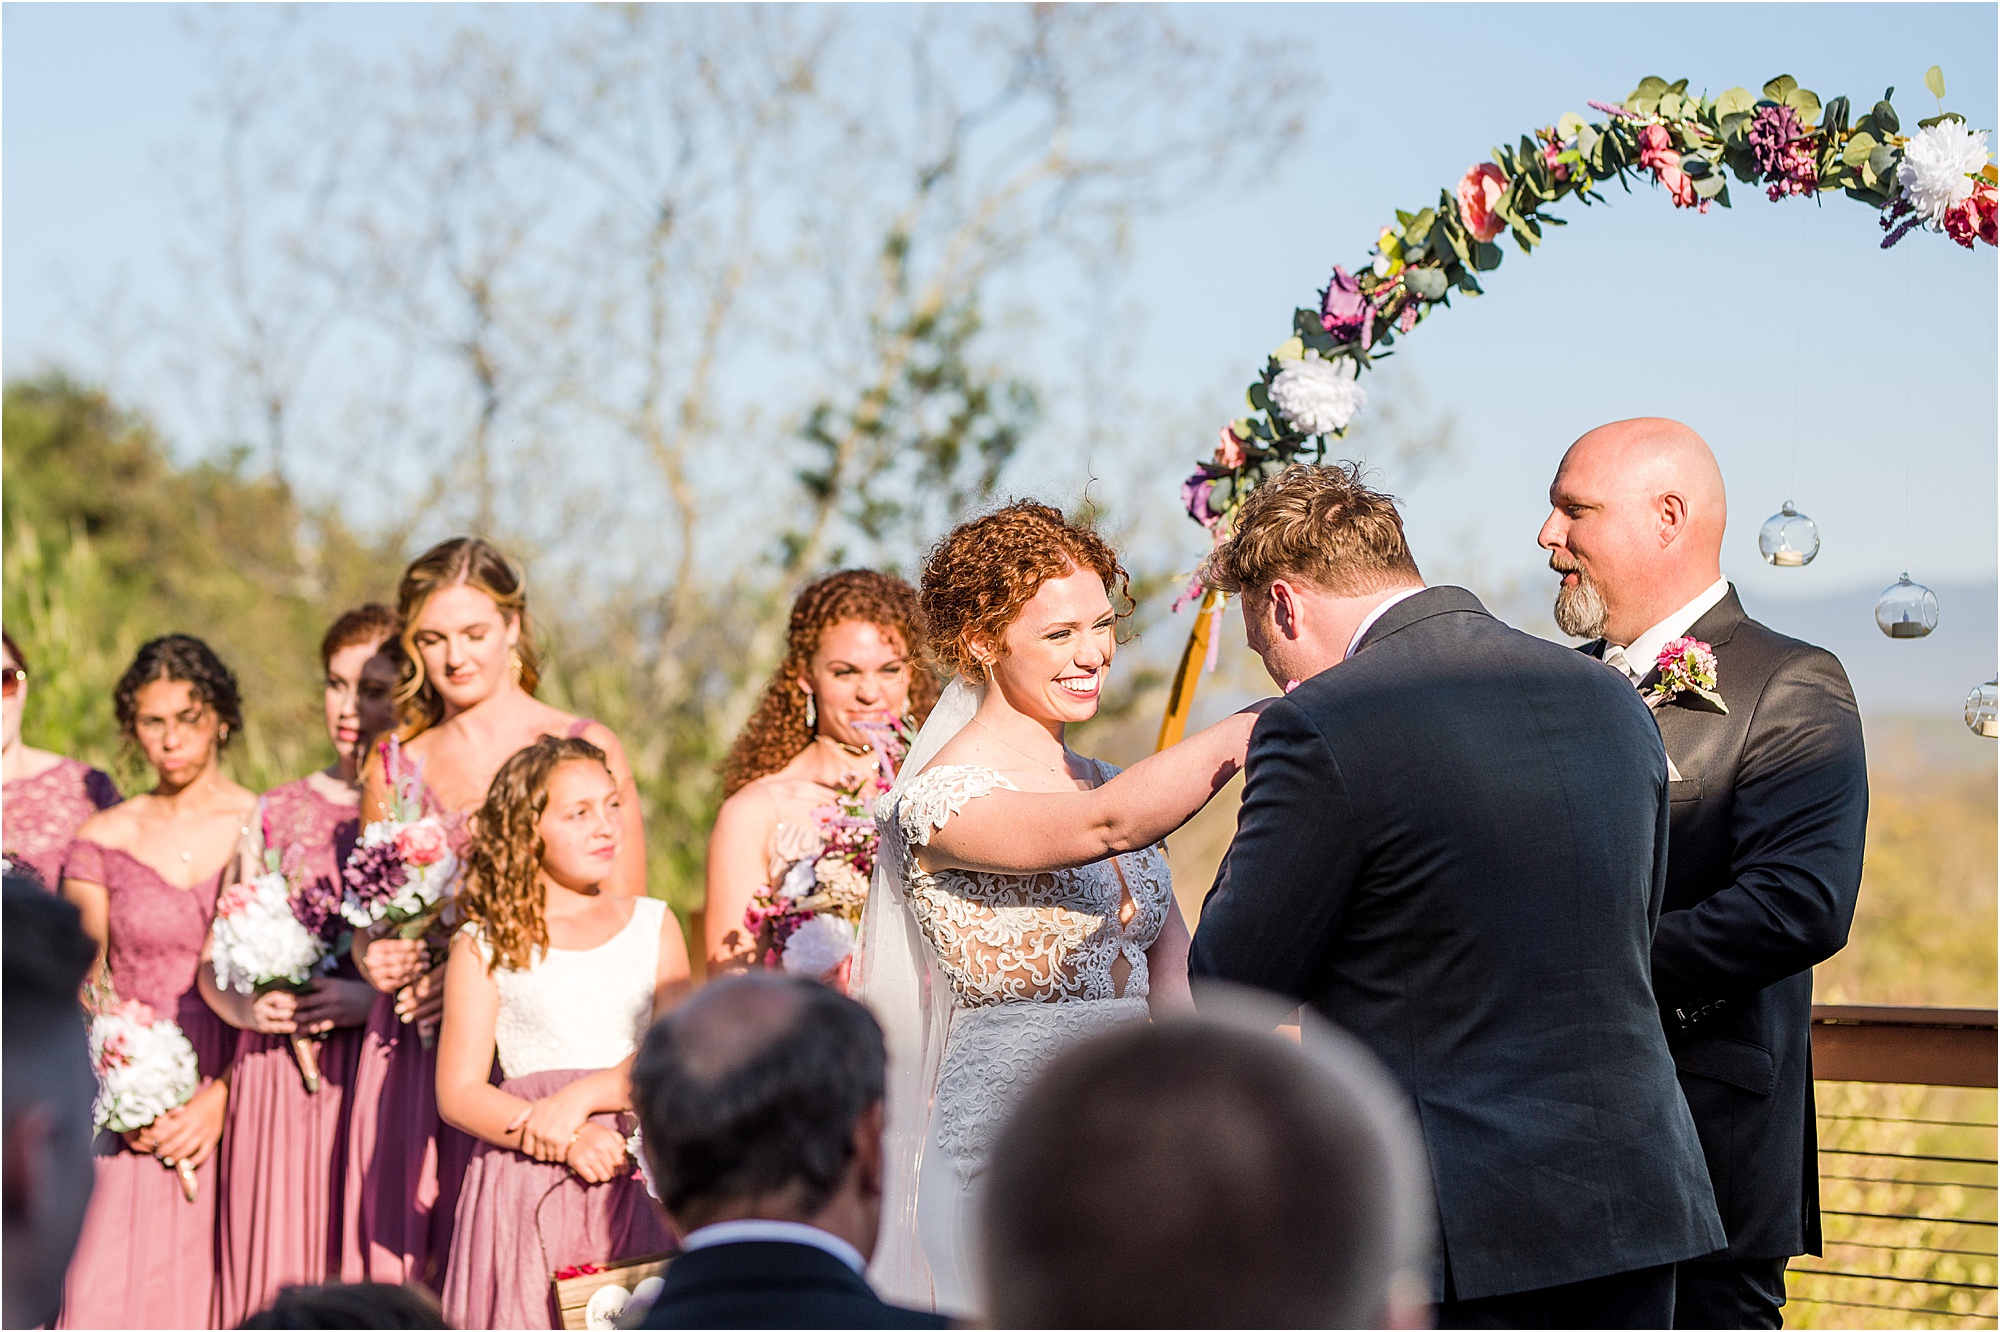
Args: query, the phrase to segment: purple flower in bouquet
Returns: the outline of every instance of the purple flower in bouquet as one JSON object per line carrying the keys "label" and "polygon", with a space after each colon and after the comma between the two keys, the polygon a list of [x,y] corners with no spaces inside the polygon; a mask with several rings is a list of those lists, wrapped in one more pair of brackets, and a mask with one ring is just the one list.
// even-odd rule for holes
{"label": "purple flower in bouquet", "polygon": [[[373,917],[380,917],[381,910],[374,909],[378,903],[384,906],[395,898],[409,881],[409,868],[394,844],[390,842],[358,845],[351,854],[343,873],[347,894],[357,906]],[[346,917],[354,924],[353,917],[351,910]]]}
{"label": "purple flower in bouquet", "polygon": [[1373,305],[1362,292],[1357,280],[1337,265],[1327,287],[1322,293],[1321,325],[1322,329],[1344,343],[1358,340],[1366,350],[1372,343]]}

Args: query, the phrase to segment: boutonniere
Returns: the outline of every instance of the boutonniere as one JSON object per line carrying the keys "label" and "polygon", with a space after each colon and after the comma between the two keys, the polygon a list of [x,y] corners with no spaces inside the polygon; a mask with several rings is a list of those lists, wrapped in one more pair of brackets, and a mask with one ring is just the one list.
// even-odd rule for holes
{"label": "boutonniere", "polygon": [[1725,715],[1728,710],[1717,690],[1717,661],[1711,645],[1690,637],[1682,637],[1665,644],[1655,662],[1660,677],[1647,699],[1648,704],[1656,709],[1684,692],[1704,699]]}

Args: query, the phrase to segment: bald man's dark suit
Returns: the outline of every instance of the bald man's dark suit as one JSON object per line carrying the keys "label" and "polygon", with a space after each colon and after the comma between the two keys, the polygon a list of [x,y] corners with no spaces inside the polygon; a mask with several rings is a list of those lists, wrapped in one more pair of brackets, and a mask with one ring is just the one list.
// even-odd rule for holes
{"label": "bald man's dark suit", "polygon": [[[1652,973],[1668,1041],[1701,1141],[1730,1246],[1724,1254],[1680,1268],[1676,1326],[1778,1326],[1784,1259],[1820,1250],[1817,1154],[1810,1046],[1811,969],[1845,944],[1860,887],[1868,798],[1862,731],[1850,686],[1838,660],[1820,648],[1781,635],[1747,617],[1733,587],[1687,633],[1713,648],[1724,712],[1696,696],[1681,695],[1655,709],[1655,718],[1677,777],[1670,785],[1670,839],[1665,903],[1652,946]],[[1656,669],[1639,681],[1642,692],[1658,683]],[[1601,657],[1602,639],[1582,649]]]}

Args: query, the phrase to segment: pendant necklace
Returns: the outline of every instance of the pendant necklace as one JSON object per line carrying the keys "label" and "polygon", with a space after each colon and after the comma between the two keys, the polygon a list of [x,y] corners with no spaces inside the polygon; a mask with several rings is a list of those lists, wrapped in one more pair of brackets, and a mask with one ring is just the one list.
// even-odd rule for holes
{"label": "pendant necklace", "polygon": [[1039,759],[1018,747],[974,716],[973,722],[1007,747],[1023,757],[1040,766],[1048,768],[1052,775],[1063,776],[1067,775],[1065,769],[1050,765],[1044,760]]}

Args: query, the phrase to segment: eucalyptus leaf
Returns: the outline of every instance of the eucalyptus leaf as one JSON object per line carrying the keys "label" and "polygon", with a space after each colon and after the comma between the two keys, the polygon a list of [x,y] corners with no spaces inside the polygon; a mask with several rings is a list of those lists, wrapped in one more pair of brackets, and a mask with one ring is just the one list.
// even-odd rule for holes
{"label": "eucalyptus leaf", "polygon": [[1278,346],[1271,354],[1272,359],[1282,362],[1296,361],[1303,358],[1305,349],[1302,340],[1295,335]]}
{"label": "eucalyptus leaf", "polygon": [[1440,269],[1433,267],[1408,268],[1404,274],[1404,283],[1408,289],[1427,300],[1437,300],[1444,295],[1448,287],[1446,276]]}
{"label": "eucalyptus leaf", "polygon": [[[1648,96],[1656,98],[1667,90],[1669,86],[1665,80],[1656,76],[1645,76],[1631,96]],[[1628,97],[1628,106],[1630,101]]]}
{"label": "eucalyptus leaf", "polygon": [[1797,80],[1788,74],[1776,77],[1763,86],[1763,94],[1774,102],[1783,103],[1786,95],[1798,88]]}
{"label": "eucalyptus leaf", "polygon": [[1718,96],[1715,105],[1716,113],[1721,116],[1749,113],[1754,107],[1757,98],[1746,89],[1734,86]]}
{"label": "eucalyptus leaf", "polygon": [[1504,256],[1499,246],[1490,241],[1476,241],[1473,256],[1473,265],[1476,270],[1482,272],[1491,271],[1499,266]]}
{"label": "eucalyptus leaf", "polygon": [[1586,122],[1579,116],[1572,112],[1565,112],[1559,118],[1555,126],[1558,136],[1562,139],[1567,140],[1580,134],[1586,127]]}
{"label": "eucalyptus leaf", "polygon": [[1726,191],[1726,182],[1720,174],[1707,174],[1694,180],[1694,189],[1698,197],[1705,199],[1714,199]]}
{"label": "eucalyptus leaf", "polygon": [[1887,96],[1894,94],[1891,87],[1883,100],[1875,104],[1870,113],[1871,117],[1880,129],[1889,134],[1899,133],[1900,126],[1898,116]]}
{"label": "eucalyptus leaf", "polygon": [[1682,115],[1683,107],[1683,99],[1677,94],[1669,92],[1660,98],[1657,105],[1658,114],[1664,119],[1678,119]]}
{"label": "eucalyptus leaf", "polygon": [[1815,93],[1805,89],[1796,89],[1786,94],[1784,102],[1798,114],[1803,124],[1808,127],[1814,126],[1821,111],[1821,104]]}
{"label": "eucalyptus leaf", "polygon": [[1842,162],[1851,167],[1860,167],[1867,163],[1878,145],[1872,134],[1862,131],[1853,135],[1842,148],[1840,156]]}
{"label": "eucalyptus leaf", "polygon": [[1940,66],[1934,64],[1925,72],[1924,81],[1927,88],[1935,98],[1942,99],[1946,94],[1946,83]]}
{"label": "eucalyptus leaf", "polygon": [[1894,175],[1900,156],[1899,151],[1891,145],[1883,144],[1871,150],[1868,160],[1868,166],[1873,175],[1885,181]]}

